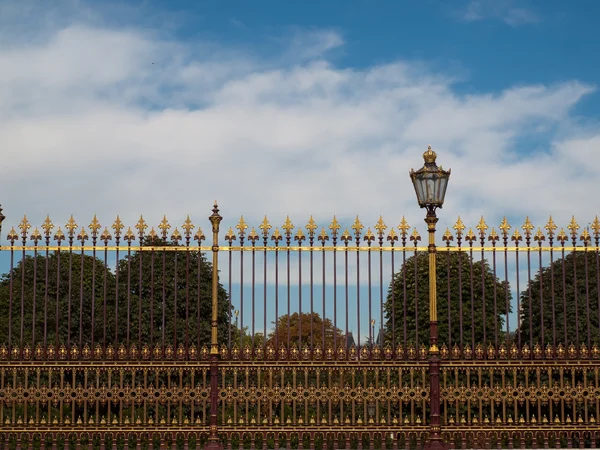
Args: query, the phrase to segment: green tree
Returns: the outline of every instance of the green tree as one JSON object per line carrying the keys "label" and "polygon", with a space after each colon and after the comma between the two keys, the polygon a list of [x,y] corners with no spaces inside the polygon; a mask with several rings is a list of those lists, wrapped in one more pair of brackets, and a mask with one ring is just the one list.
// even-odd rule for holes
{"label": "green tree", "polygon": [[[125,342],[148,344],[161,344],[164,333],[164,343],[175,346],[186,342],[197,345],[209,344],[212,312],[212,266],[200,252],[180,250],[133,251],[129,254],[121,252],[115,271],[108,268],[113,252],[105,260],[100,249],[96,257],[66,250],[33,256],[27,256],[19,261],[10,272],[0,277],[0,343],[9,343],[9,333],[13,345],[19,345],[22,325],[24,345],[43,342],[45,324],[48,343],[70,344],[87,344],[96,343],[116,346]],[[227,292],[219,284],[218,289],[218,342],[225,342],[229,318]],[[155,240],[153,246],[172,246],[173,244]],[[145,241],[144,246],[152,245],[150,241]]]}
{"label": "green tree", "polygon": [[563,257],[556,259],[553,263],[541,268],[520,294],[520,333],[522,342],[542,345],[560,343],[564,345],[588,343],[588,331],[590,344],[600,343],[599,314],[600,303],[599,290],[599,258],[596,252],[573,252]]}
{"label": "green tree", "polygon": [[[95,342],[101,342],[104,335],[103,316],[104,299],[106,295],[108,318],[114,311],[115,287],[115,278],[103,261],[92,256],[63,251],[50,253],[46,259],[45,254],[27,255],[16,264],[11,271],[0,277],[0,343],[9,343],[9,333],[12,345],[20,345],[21,325],[23,325],[24,344],[35,345],[43,341],[45,326],[48,343],[55,344],[58,323],[58,343],[65,344],[69,341],[74,344],[79,344],[81,328],[81,339],[83,343],[90,343],[93,335]],[[106,332],[108,337],[114,335],[114,324],[107,322]],[[94,313],[94,321],[92,324],[92,309]],[[20,309],[23,300],[23,313]],[[9,331],[9,322],[13,324]],[[69,326],[69,311],[71,317]]]}
{"label": "green tree", "polygon": [[[437,303],[439,344],[448,344],[460,343],[461,328],[461,297],[462,299],[462,331],[464,344],[484,343],[484,328],[487,341],[494,341],[496,331],[500,341],[505,338],[504,326],[506,314],[510,311],[511,294],[508,284],[495,277],[487,260],[473,260],[467,252],[439,252],[436,259],[437,277]],[[411,256],[394,276],[389,288],[386,302],[384,308],[386,317],[385,330],[385,341],[390,342],[395,338],[395,344],[404,343],[405,332],[407,341],[418,345],[429,343],[429,265],[427,253],[419,253],[415,256]],[[494,314],[494,294],[496,294],[496,314]],[[448,313],[450,307],[450,319]]]}
{"label": "green tree", "polygon": [[[120,299],[119,316],[123,326],[119,326],[119,340],[126,339],[126,318],[130,316],[130,341],[137,342],[141,338],[142,343],[162,343],[163,335],[165,343],[173,345],[186,342],[196,345],[209,345],[211,336],[212,298],[212,264],[208,262],[205,255],[199,252],[179,250],[175,251],[158,250],[154,251],[135,251],[120,260],[117,271]],[[226,342],[229,319],[229,311],[228,295],[220,283],[218,289],[218,343]],[[153,242],[146,240],[144,246],[174,246],[174,244],[157,240]]]}
{"label": "green tree", "polygon": [[276,325],[268,335],[267,344],[275,346],[287,345],[289,334],[290,345],[301,343],[301,347],[308,346],[322,346],[323,342],[327,345],[334,345],[334,335],[337,346],[345,342],[342,330],[334,326],[331,320],[326,318],[323,320],[317,312],[299,314],[296,312],[290,315],[286,314],[281,316],[277,319]]}

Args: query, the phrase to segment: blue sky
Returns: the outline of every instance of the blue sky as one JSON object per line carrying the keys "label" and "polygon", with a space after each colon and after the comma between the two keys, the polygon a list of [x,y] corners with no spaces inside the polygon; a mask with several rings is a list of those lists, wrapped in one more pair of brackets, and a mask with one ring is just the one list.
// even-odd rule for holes
{"label": "blue sky", "polygon": [[206,231],[213,200],[219,200],[225,230],[242,216],[255,228],[266,214],[276,227],[289,215],[296,225],[305,224],[311,214],[320,226],[328,226],[334,213],[343,224],[350,224],[358,213],[366,226],[373,226],[381,214],[390,228],[404,217],[424,235],[423,214],[416,205],[408,170],[422,166],[421,155],[429,143],[438,153],[438,163],[453,169],[439,228],[452,227],[459,214],[468,227],[474,227],[482,214],[492,228],[506,215],[513,226],[520,226],[528,215],[536,227],[545,225],[550,213],[558,225],[566,227],[573,214],[584,227],[600,212],[595,194],[600,179],[600,104],[597,18],[600,14],[600,2],[590,0],[327,1],[279,2],[163,1],[97,2],[78,0],[32,1],[0,0],[0,149],[0,202],[7,217],[2,236],[26,214],[37,227],[48,214],[60,226],[73,214],[80,225],[87,225],[95,213],[103,225],[110,225],[118,213],[125,224],[134,226],[141,214],[155,227],[165,213],[175,227],[188,215]]}

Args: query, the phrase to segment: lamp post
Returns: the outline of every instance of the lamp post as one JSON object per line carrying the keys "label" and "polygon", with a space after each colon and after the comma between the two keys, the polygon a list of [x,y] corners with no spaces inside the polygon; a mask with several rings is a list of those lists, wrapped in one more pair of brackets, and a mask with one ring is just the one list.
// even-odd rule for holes
{"label": "lamp post", "polygon": [[438,344],[436,274],[436,260],[435,227],[438,220],[435,210],[442,207],[451,170],[446,171],[436,165],[436,153],[429,147],[423,155],[425,165],[417,171],[411,169],[410,176],[415,189],[419,206],[426,209],[427,213],[425,219],[428,228],[429,240],[428,250],[429,258],[429,292],[430,314],[430,337],[429,360],[430,384],[430,414],[429,425],[430,431],[428,440],[424,449],[448,449],[441,436],[440,410],[440,384],[439,379],[440,361]]}

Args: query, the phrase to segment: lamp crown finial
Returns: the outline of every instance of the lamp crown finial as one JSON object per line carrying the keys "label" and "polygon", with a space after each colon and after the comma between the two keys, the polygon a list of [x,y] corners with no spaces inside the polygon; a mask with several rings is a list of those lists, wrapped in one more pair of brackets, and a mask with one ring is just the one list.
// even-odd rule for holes
{"label": "lamp crown finial", "polygon": [[427,151],[424,152],[423,157],[426,164],[436,163],[435,162],[437,157],[436,153],[432,150],[431,145],[429,145]]}

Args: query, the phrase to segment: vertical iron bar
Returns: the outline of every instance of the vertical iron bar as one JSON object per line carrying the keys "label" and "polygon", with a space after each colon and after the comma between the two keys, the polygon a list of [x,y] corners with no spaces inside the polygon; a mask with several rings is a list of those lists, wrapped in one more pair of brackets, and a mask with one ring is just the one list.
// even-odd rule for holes
{"label": "vertical iron bar", "polygon": [[497,277],[496,244],[496,240],[492,240],[492,244],[493,248],[492,252],[493,266],[493,287],[494,309],[494,339],[495,351],[498,351],[499,337],[498,321],[497,306]]}
{"label": "vertical iron bar", "polygon": [[[418,258],[419,256],[417,252],[417,241],[415,238],[414,243],[414,273],[415,291],[414,295],[415,315],[415,349],[418,355],[419,345],[419,300],[418,287],[419,283],[418,278]],[[406,319],[407,315],[405,309],[405,328],[406,326]]]}
{"label": "vertical iron bar", "polygon": [[[128,239],[127,262],[127,300],[126,337],[126,347],[129,352],[130,347],[130,343],[131,319],[131,239]],[[118,260],[117,263],[118,266]]]}
{"label": "vertical iron bar", "polygon": [[390,240],[391,248],[390,254],[391,266],[391,287],[392,285],[391,293],[392,297],[391,312],[392,330],[391,328],[392,342],[392,349],[395,353],[397,346],[396,338],[395,307],[395,290],[396,281],[395,272],[395,255],[394,240]]}
{"label": "vertical iron bar", "polygon": [[[83,314],[84,302],[83,304],[84,296],[84,260],[85,256],[83,247],[84,243],[83,235],[82,237],[82,247],[80,255],[81,260],[80,263],[80,294],[79,317],[79,351],[83,350]],[[34,282],[34,290],[35,288],[35,280]],[[35,265],[34,267],[34,274],[35,272]]]}
{"label": "vertical iron bar", "polygon": [[470,246],[469,251],[469,259],[470,281],[470,286],[471,308],[471,340],[472,354],[474,355],[476,346],[475,339],[475,322],[474,305],[475,301],[474,296],[473,270],[473,239],[468,242]]}
{"label": "vertical iron bar", "polygon": [[[252,308],[251,306],[252,314],[251,312],[252,318],[252,329],[251,333],[252,335],[251,340],[251,344],[252,352],[254,352],[255,338],[255,299],[256,295],[255,288],[256,283],[255,272],[256,257],[255,250],[256,239],[252,239],[252,299]],[[264,317],[265,322],[267,317]]]}
{"label": "vertical iron bar", "polygon": [[58,248],[57,253],[57,273],[56,304],[55,321],[56,319],[55,328],[55,351],[59,352],[58,351],[59,347],[59,312],[60,290],[60,257],[61,251],[60,247],[61,243],[60,238],[57,243]]}
{"label": "vertical iron bar", "polygon": [[244,229],[242,226],[240,229],[240,328],[236,332],[238,335],[238,344],[241,351],[242,345],[242,331],[244,328],[244,264]]}
{"label": "vertical iron bar", "polygon": [[[117,226],[115,229],[115,239],[116,247],[115,258],[116,256],[115,265],[115,338],[114,345],[116,351],[118,348],[118,335],[119,331],[118,320],[119,307],[118,309],[119,297],[119,254],[120,234],[120,230]],[[119,220],[117,216],[117,221]]]}
{"label": "vertical iron bar", "polygon": [[103,280],[103,350],[105,353],[107,346],[107,314],[107,269],[106,271],[107,266],[108,250],[107,248],[108,244],[108,240],[104,239],[104,260],[103,271],[104,275]]}
{"label": "vertical iron bar", "polygon": [[[178,340],[178,290],[178,258],[179,250],[175,250],[174,255],[173,272],[174,270],[173,281],[174,286],[173,301],[173,317],[174,321],[173,326],[173,334],[174,338],[172,344],[175,351],[177,350]],[[177,248],[179,246],[177,241],[175,240],[174,244]]]}
{"label": "vertical iron bar", "polygon": [[[579,305],[577,281],[577,253],[574,248],[573,252],[573,290],[574,294],[575,314],[575,345],[578,346],[580,345],[579,334]],[[573,247],[576,247],[576,235],[574,230],[573,235]]]}
{"label": "vertical iron bar", "polygon": [[459,319],[460,341],[460,348],[461,352],[464,351],[463,326],[463,311],[462,288],[462,270],[463,250],[461,245],[462,241],[459,227],[457,236],[458,254],[459,258],[458,273],[458,282],[459,304]]}
{"label": "vertical iron bar", "polygon": [[567,309],[566,302],[567,302],[566,297],[566,278],[565,261],[565,257],[564,240],[561,240],[561,254],[562,276],[562,285],[563,291],[562,295],[563,309],[563,319],[564,339],[564,343],[565,347],[568,346],[567,325],[567,312],[566,307]]}
{"label": "vertical iron bar", "polygon": [[520,301],[519,270],[519,246],[518,248],[519,241],[515,239],[515,243],[516,249],[515,247],[516,270],[516,281],[517,303],[517,338],[519,352],[521,349],[521,308]]}
{"label": "vertical iron bar", "polygon": [[588,262],[588,244],[587,239],[584,243],[585,247],[584,253],[585,263],[584,261],[585,279],[586,303],[587,332],[587,345],[588,351],[591,350],[591,318],[589,289]]}
{"label": "vertical iron bar", "polygon": [[505,342],[510,338],[510,305],[508,285],[508,235],[506,231],[507,230],[503,230],[504,257],[504,287],[506,315],[506,335]]}
{"label": "vertical iron bar", "polygon": [[[189,279],[190,271],[190,238],[189,233],[186,237],[186,265],[185,274],[186,280],[185,284],[186,288],[185,295],[186,296],[185,303],[185,351],[187,356],[189,349],[189,310],[190,278]],[[199,240],[199,247],[201,243]],[[199,285],[198,288],[199,291]]]}
{"label": "vertical iron bar", "polygon": [[543,273],[542,260],[541,239],[539,242],[539,252],[538,250],[539,258],[538,262],[539,266],[539,277],[540,299],[540,314],[541,336],[541,344],[542,352],[545,356],[544,348],[545,350],[545,326],[544,324],[545,320],[544,309],[543,286]]}
{"label": "vertical iron bar", "polygon": [[138,350],[141,351],[143,343],[142,342],[142,301],[144,296],[143,273],[143,253],[144,253],[141,249],[143,245],[143,236],[142,231],[140,231],[138,257],[139,255],[139,279],[138,302]]}
{"label": "vertical iron bar", "polygon": [[[357,283],[356,289],[357,295],[357,348],[360,349],[361,347],[360,322],[360,255],[359,244],[360,242],[359,231],[357,231],[356,244],[356,257],[357,269],[356,267],[357,277],[356,279]],[[360,360],[360,351],[358,354]]]}
{"label": "vertical iron bar", "polygon": [[38,242],[36,238],[34,242],[36,247],[34,250],[34,255],[33,278],[33,308],[32,315],[33,319],[32,324],[32,343],[31,347],[32,351],[35,350],[36,334],[36,323],[37,289],[37,273],[38,253],[37,246]]}
{"label": "vertical iron bar", "polygon": [[[162,274],[161,278],[162,284],[162,297],[161,312],[162,316],[161,325],[161,351],[164,358],[165,347],[166,319],[166,251],[163,247],[162,256]],[[166,232],[161,243],[163,246],[166,245]]]}
{"label": "vertical iron bar", "polygon": [[[44,352],[47,348],[47,335],[48,313],[48,305],[49,297],[48,293],[49,279],[49,241],[50,239],[49,234],[46,234],[45,264],[44,291],[44,335],[43,340]],[[93,347],[93,310],[92,308],[92,347]],[[92,306],[93,308],[94,302],[94,297],[92,294]],[[94,285],[94,272],[93,274],[92,285]],[[12,286],[9,291],[12,293]],[[12,272],[12,262],[11,264],[11,274]],[[10,338],[9,340],[9,347],[10,345]],[[9,315],[10,313],[10,307],[9,309]],[[9,333],[10,331],[10,325],[9,327]],[[12,255],[12,249],[11,252]]]}
{"label": "vertical iron bar", "polygon": [[[301,343],[302,339],[302,270],[301,247],[301,240],[298,240],[298,262],[299,266],[298,271],[299,269],[298,276],[299,274],[298,283],[298,320],[299,318],[298,325],[298,337],[299,341],[298,348],[300,351],[302,347]],[[312,317],[310,320],[312,321]]]}
{"label": "vertical iron bar", "polygon": [[[68,289],[67,296],[68,296],[67,305],[67,355],[70,356],[71,338],[71,321],[72,299],[72,252],[73,236],[71,230],[69,230],[69,252],[68,275]],[[23,250],[23,256],[25,253]],[[24,284],[23,287],[24,290]]]}
{"label": "vertical iron bar", "polygon": [[[344,258],[345,280],[345,329],[346,349],[347,354],[350,348],[349,333],[349,282],[348,265],[348,241],[344,240]],[[335,234],[333,238],[335,247],[336,238]],[[334,253],[335,256],[335,250]],[[334,270],[335,273],[335,267]]]}
{"label": "vertical iron bar", "polygon": [[27,236],[26,234],[27,230],[25,227],[23,235],[23,245],[21,265],[21,301],[20,324],[20,343],[19,345],[20,355],[22,355],[24,344],[24,331],[25,309],[25,275],[26,253],[25,248]]}
{"label": "vertical iron bar", "polygon": [[529,231],[526,236],[527,252],[527,257],[528,287],[528,304],[529,326],[529,348],[533,351],[533,324],[532,305],[533,301],[532,294],[531,271],[531,261],[530,242]]}

